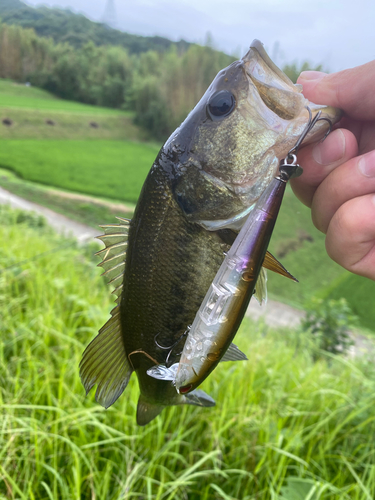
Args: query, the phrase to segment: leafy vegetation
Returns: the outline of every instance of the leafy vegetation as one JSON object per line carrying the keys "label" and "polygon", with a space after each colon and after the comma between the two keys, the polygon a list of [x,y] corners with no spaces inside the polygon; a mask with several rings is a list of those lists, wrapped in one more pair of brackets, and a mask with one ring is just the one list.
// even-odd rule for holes
{"label": "leafy vegetation", "polygon": [[0,330],[2,341],[0,348],[0,497],[13,499],[126,499],[214,500],[218,499],[265,500],[371,500],[375,492],[375,471],[372,438],[375,431],[375,375],[373,363],[364,359],[354,362],[328,355],[313,363],[308,335],[287,331],[277,332],[246,322],[237,338],[239,346],[250,358],[245,363],[223,363],[206,382],[204,389],[217,400],[217,408],[179,407],[168,409],[146,428],[135,425],[135,409],[138,396],[137,384],[134,376],[123,396],[107,411],[96,404],[91,394],[86,399],[78,374],[78,364],[84,348],[107,318],[113,302],[91,256],[93,249],[77,248],[73,241],[63,240],[46,227],[36,228],[28,215],[23,221],[19,214],[3,207],[0,211]]}
{"label": "leafy vegetation", "polygon": [[338,354],[345,353],[353,344],[349,334],[349,329],[357,324],[358,320],[351,311],[345,299],[341,298],[340,300],[335,300],[323,301],[323,299],[314,299],[307,309],[306,317],[302,322],[302,330],[311,332],[315,339],[317,347],[322,350],[334,354]]}
{"label": "leafy vegetation", "polygon": [[91,104],[135,111],[135,121],[159,140],[165,139],[180,123],[199,100],[218,71],[234,60],[230,57],[209,47],[191,46],[186,52],[180,53],[173,46],[162,54],[154,50],[131,56],[125,48],[113,46],[96,46],[92,41],[77,49],[67,43],[56,43],[51,39],[38,37],[33,30],[12,25],[0,24],[0,77],[12,79],[18,82],[26,82],[49,91],[61,98]]}
{"label": "leafy vegetation", "polygon": [[18,10],[23,9],[26,7],[25,3],[19,0],[0,0],[0,14],[2,14],[6,12]]}
{"label": "leafy vegetation", "polygon": [[345,272],[328,286],[319,292],[317,295],[325,300],[336,300],[341,298],[345,299],[353,312],[359,319],[360,325],[373,331],[375,328],[375,310],[374,306],[375,288],[375,282],[369,279],[346,272]]}

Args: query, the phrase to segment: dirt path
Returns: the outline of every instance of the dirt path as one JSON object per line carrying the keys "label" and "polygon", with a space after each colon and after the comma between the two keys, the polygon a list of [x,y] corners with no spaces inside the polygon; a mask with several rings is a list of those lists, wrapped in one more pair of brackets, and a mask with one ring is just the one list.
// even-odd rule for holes
{"label": "dirt path", "polygon": [[[45,207],[23,199],[15,195],[0,187],[0,204],[7,204],[15,208],[34,211],[44,216],[50,225],[59,233],[76,237],[79,242],[83,244],[93,239],[101,233],[100,228],[96,230],[90,227],[72,220]],[[299,310],[285,304],[269,299],[266,306],[260,306],[256,300],[252,300],[246,314],[249,317],[255,320],[263,318],[266,324],[271,327],[284,327],[297,328],[305,315],[304,311]],[[350,352],[351,356],[362,355],[370,350],[375,351],[375,341],[362,335],[352,333],[352,338],[355,343]]]}
{"label": "dirt path", "polygon": [[94,238],[100,234],[100,228],[97,230],[85,225],[70,219],[47,208],[19,197],[0,187],[0,204],[4,204],[9,205],[14,208],[18,208],[24,210],[28,210],[36,212],[44,216],[50,226],[52,226],[55,230],[61,234],[70,235],[74,236],[80,243],[84,243]]}

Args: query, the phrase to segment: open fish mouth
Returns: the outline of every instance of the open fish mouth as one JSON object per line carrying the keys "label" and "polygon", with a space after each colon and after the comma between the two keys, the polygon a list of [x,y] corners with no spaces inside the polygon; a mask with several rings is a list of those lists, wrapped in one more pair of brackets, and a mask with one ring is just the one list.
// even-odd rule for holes
{"label": "open fish mouth", "polygon": [[[340,119],[342,112],[336,108],[317,104],[311,102],[302,95],[303,86],[299,84],[294,84],[289,78],[269,57],[262,43],[258,40],[254,40],[251,44],[249,50],[242,59],[245,71],[268,110],[270,110],[280,118],[287,121],[293,120],[308,123],[309,117],[309,113],[307,108],[310,108],[313,118],[321,111],[321,117],[334,123]],[[327,120],[316,124],[316,125],[306,138],[305,144],[312,140],[318,140],[327,130]],[[277,131],[280,127],[280,122],[276,120],[273,128]],[[270,118],[265,109],[264,117],[270,126]]]}

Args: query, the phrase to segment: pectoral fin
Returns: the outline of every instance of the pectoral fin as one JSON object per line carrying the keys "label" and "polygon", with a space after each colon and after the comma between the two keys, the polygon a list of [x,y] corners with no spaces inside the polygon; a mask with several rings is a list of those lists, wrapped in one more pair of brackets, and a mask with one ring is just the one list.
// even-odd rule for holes
{"label": "pectoral fin", "polygon": [[138,401],[137,412],[137,424],[141,426],[145,426],[160,414],[160,412],[166,407],[152,404],[146,401],[141,394]]}
{"label": "pectoral fin", "polygon": [[298,282],[298,281],[292,274],[288,272],[285,268],[271,253],[267,251],[266,254],[264,261],[262,265],[265,268],[278,274],[288,278],[296,282]]}
{"label": "pectoral fin", "polygon": [[266,270],[263,266],[261,269],[255,286],[254,295],[256,299],[259,303],[260,305],[268,303],[267,302],[267,272]]}

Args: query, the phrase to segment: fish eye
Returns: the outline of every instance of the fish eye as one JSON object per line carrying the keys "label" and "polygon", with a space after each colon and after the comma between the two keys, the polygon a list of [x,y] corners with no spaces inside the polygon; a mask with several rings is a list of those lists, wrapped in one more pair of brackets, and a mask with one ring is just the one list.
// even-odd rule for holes
{"label": "fish eye", "polygon": [[214,94],[211,98],[207,106],[208,112],[212,119],[221,118],[227,116],[232,112],[235,107],[236,102],[234,96],[230,91],[226,90],[222,90]]}

